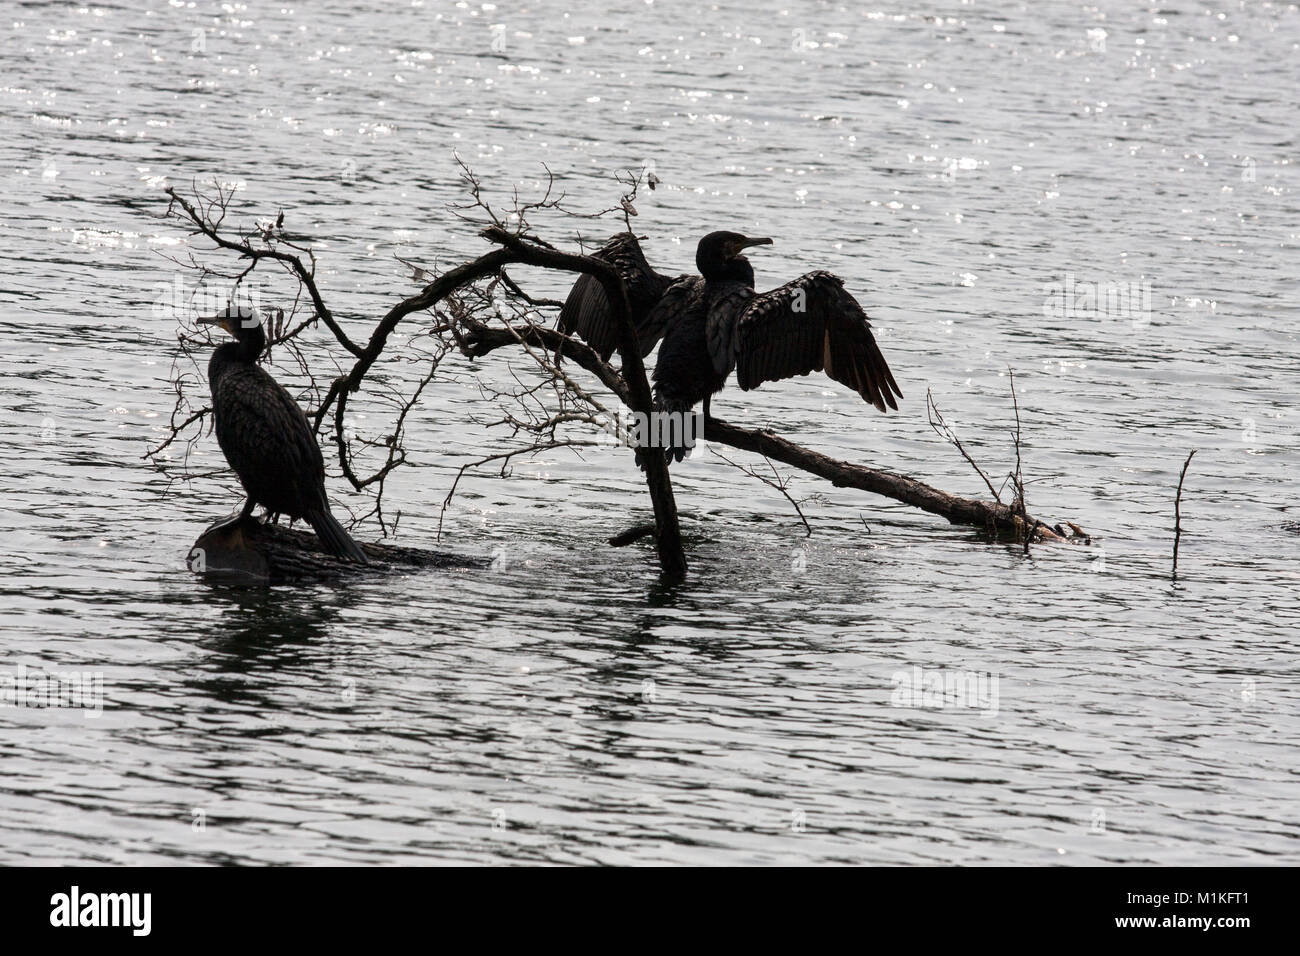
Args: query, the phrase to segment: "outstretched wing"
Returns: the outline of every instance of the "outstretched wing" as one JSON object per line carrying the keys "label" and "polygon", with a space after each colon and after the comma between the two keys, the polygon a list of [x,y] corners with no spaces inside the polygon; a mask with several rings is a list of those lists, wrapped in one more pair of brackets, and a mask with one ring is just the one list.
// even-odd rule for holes
{"label": "outstretched wing", "polygon": [[[608,262],[618,270],[627,288],[632,321],[636,327],[642,356],[648,355],[663,334],[663,325],[655,326],[645,320],[672,282],[673,278],[656,273],[648,264],[635,236],[625,232],[615,236],[593,256]],[[559,330],[565,334],[577,333],[606,361],[618,346],[620,337],[613,311],[600,281],[592,275],[582,274],[574,284],[562,308],[559,321]]]}
{"label": "outstretched wing", "polygon": [[742,390],[751,390],[760,384],[819,371],[848,386],[881,411],[898,408],[895,397],[903,397],[872,334],[869,320],[857,301],[844,289],[842,280],[828,272],[816,270],[771,291],[754,297],[736,322],[734,342],[738,383]]}

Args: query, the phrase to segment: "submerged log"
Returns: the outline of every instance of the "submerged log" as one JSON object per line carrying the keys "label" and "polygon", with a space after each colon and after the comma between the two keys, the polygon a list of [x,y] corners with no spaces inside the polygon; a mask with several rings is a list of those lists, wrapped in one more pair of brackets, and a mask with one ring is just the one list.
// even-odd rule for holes
{"label": "submerged log", "polygon": [[325,551],[317,537],[309,532],[250,519],[231,525],[214,525],[201,534],[192,547],[186,559],[187,566],[192,572],[209,578],[233,583],[264,584],[308,582],[422,569],[466,570],[489,567],[489,559],[385,544],[359,543],[371,563],[362,565],[339,559]]}
{"label": "submerged log", "polygon": [[642,538],[656,535],[657,531],[656,524],[648,523],[635,526],[608,539],[609,544],[616,547],[624,547],[642,539]]}

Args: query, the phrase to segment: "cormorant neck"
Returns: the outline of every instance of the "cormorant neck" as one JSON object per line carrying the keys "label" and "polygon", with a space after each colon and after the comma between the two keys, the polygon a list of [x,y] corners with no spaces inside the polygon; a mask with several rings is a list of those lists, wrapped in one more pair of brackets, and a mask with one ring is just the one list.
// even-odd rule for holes
{"label": "cormorant neck", "polygon": [[236,354],[238,359],[254,365],[266,346],[266,334],[260,322],[255,326],[240,329],[240,335],[235,344],[238,350]]}
{"label": "cormorant neck", "polygon": [[266,338],[260,324],[257,328],[241,329],[239,338],[234,341],[229,341],[219,346],[213,351],[208,367],[210,383],[214,389],[217,383],[228,370],[237,365],[255,365],[265,346]]}
{"label": "cormorant neck", "polygon": [[755,277],[752,265],[745,256],[737,256],[731,259],[720,261],[715,259],[705,260],[697,259],[697,266],[706,281],[714,282],[721,281],[739,281],[751,287],[754,285]]}

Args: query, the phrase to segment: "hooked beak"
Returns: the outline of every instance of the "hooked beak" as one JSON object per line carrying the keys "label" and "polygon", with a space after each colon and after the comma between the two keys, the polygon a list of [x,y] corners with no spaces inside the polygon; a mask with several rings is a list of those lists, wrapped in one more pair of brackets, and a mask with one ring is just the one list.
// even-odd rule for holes
{"label": "hooked beak", "polygon": [[774,241],[770,238],[746,238],[738,244],[738,249],[742,249],[762,245],[772,245]]}
{"label": "hooked beak", "polygon": [[223,314],[201,317],[195,320],[197,325],[216,325],[229,334],[234,334],[229,317]]}

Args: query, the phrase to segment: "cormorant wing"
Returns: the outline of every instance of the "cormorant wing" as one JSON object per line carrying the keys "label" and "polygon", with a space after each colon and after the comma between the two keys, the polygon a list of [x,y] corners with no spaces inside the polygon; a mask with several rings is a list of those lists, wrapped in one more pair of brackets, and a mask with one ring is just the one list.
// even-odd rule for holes
{"label": "cormorant wing", "polygon": [[683,276],[673,282],[647,317],[646,323],[664,331],[653,375],[656,399],[673,406],[670,410],[687,411],[700,398],[694,393],[712,376],[705,332],[708,316],[708,302],[705,292],[706,281],[700,276]]}
{"label": "cormorant wing", "polygon": [[[647,321],[648,315],[674,280],[656,272],[649,266],[634,235],[626,232],[615,236],[592,256],[610,263],[620,272],[627,289],[632,321],[636,327],[642,357],[648,355],[665,331],[662,324],[656,326]],[[575,282],[561,310],[558,329],[566,335],[576,332],[606,361],[615,350],[620,340],[620,332],[614,319],[614,314],[600,281],[592,275],[583,274]]]}
{"label": "cormorant wing", "polygon": [[[663,338],[676,323],[686,317],[692,307],[701,304],[704,281],[700,276],[683,275],[668,282],[662,294],[647,312],[638,327],[638,334],[643,346],[643,358],[653,349],[653,345]],[[651,341],[649,347],[644,347],[647,340]]]}
{"label": "cormorant wing", "polygon": [[898,408],[895,397],[903,397],[872,334],[870,323],[859,303],[844,289],[842,280],[827,271],[815,271],[752,299],[736,321],[732,335],[738,383],[742,390],[754,389],[763,383],[820,371],[851,388],[881,411]]}
{"label": "cormorant wing", "polygon": [[736,367],[738,340],[736,333],[739,321],[756,295],[752,287],[739,282],[729,282],[709,294],[706,336],[709,354],[717,374],[725,378]]}
{"label": "cormorant wing", "polygon": [[220,409],[215,428],[219,443],[228,461],[243,482],[247,491],[273,510],[292,514],[292,509],[276,505],[287,501],[304,510],[316,507],[329,508],[324,499],[324,467],[322,454],[305,414],[287,391],[259,366],[234,368],[220,379],[213,396],[214,404]]}

